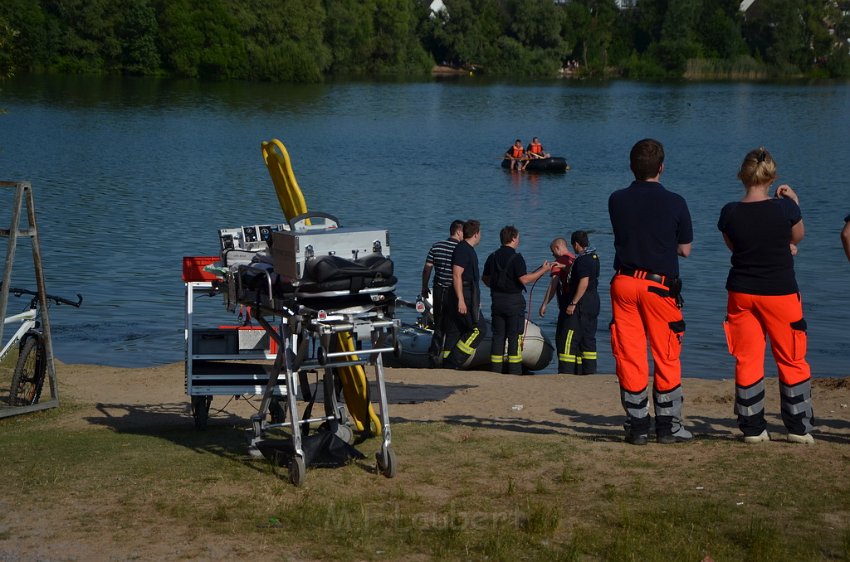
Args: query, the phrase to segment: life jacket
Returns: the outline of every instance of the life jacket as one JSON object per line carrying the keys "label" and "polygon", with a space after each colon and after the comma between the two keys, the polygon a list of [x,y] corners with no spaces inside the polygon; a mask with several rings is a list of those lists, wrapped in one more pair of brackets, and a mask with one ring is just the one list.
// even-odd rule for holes
{"label": "life jacket", "polygon": [[523,147],[512,146],[512,157],[515,158],[519,158],[523,156],[524,151]]}
{"label": "life jacket", "polygon": [[543,150],[542,145],[541,143],[530,143],[528,151],[535,154],[541,155],[543,154]]}

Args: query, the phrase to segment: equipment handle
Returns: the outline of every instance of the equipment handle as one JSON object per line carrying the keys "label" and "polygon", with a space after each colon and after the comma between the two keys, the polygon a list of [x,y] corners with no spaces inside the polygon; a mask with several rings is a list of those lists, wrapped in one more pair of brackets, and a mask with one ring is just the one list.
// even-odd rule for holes
{"label": "equipment handle", "polygon": [[[307,221],[314,218],[326,219],[323,226],[314,228],[337,228],[341,226],[338,218],[331,214],[317,211],[313,212],[309,212],[296,216],[289,220],[289,225],[292,231],[301,230],[306,230],[310,229],[310,225],[306,224]],[[333,222],[332,226],[327,226],[327,221]]]}

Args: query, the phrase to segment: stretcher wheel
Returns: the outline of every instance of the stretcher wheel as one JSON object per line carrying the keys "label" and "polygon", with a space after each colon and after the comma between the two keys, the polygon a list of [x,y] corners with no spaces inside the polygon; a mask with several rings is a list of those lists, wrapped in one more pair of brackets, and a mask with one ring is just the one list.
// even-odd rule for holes
{"label": "stretcher wheel", "polygon": [[301,486],[304,482],[306,475],[306,468],[304,458],[296,455],[291,459],[289,466],[289,478],[291,483],[296,486]]}
{"label": "stretcher wheel", "polygon": [[191,403],[192,413],[194,420],[196,429],[201,430],[206,429],[209,413],[210,406],[212,401],[212,396],[206,395],[200,396],[192,396]]}
{"label": "stretcher wheel", "polygon": [[378,471],[388,478],[393,478],[396,473],[397,466],[394,452],[391,448],[387,447],[385,456],[380,452],[376,453],[376,458]]}
{"label": "stretcher wheel", "polygon": [[340,439],[344,441],[349,444],[353,444],[354,439],[354,435],[352,429],[346,425],[339,424],[336,431],[335,435]]}

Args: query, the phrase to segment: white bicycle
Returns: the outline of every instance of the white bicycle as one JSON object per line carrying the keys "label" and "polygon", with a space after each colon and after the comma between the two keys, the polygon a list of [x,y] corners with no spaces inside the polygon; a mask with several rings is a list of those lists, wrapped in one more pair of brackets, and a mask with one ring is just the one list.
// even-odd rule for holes
{"label": "white bicycle", "polygon": [[[20,323],[20,327],[4,345],[0,351],[0,361],[1,363],[14,348],[18,348],[18,357],[14,367],[8,404],[12,406],[24,406],[36,404],[40,400],[46,372],[46,350],[41,322],[41,308],[37,292],[11,287],[8,294],[18,297],[25,295],[33,296],[27,309],[20,313],[4,318],[4,325]],[[79,293],[76,302],[60,297],[47,294],[47,298],[59,305],[65,304],[80,308],[83,298]]]}

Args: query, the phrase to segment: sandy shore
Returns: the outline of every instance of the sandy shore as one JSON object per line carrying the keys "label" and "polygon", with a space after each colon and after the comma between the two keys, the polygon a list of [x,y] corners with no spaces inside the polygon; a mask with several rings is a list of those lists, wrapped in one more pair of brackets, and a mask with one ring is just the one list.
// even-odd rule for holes
{"label": "sandy shore", "polygon": [[[586,377],[556,375],[518,376],[497,375],[486,372],[389,368],[385,370],[390,417],[393,423],[412,421],[439,421],[480,425],[494,430],[574,434],[595,440],[621,440],[623,414],[619,401],[618,386],[614,375],[597,375]],[[57,375],[60,385],[60,402],[64,397],[86,406],[75,423],[109,425],[117,429],[144,424],[193,423],[184,388],[183,363],[151,368],[133,369],[83,365],[57,365]],[[735,438],[738,434],[733,413],[734,384],[732,380],[686,379],[683,383],[687,423],[698,437]],[[818,429],[816,439],[850,443],[850,379],[823,378],[813,380],[813,400]],[[257,404],[256,400],[234,400],[217,395],[212,402],[210,423],[247,421]],[[767,378],[767,416],[770,432],[785,434],[780,417],[777,378]]]}
{"label": "sandy shore", "polygon": [[[620,489],[633,475],[608,469],[622,464],[624,458],[637,462],[635,474],[676,467],[678,490],[694,486],[692,468],[682,471],[681,459],[698,472],[703,466],[711,476],[698,476],[699,490],[704,486],[726,489],[711,478],[726,478],[711,471],[713,466],[724,463],[744,447],[733,442],[738,436],[732,411],[734,383],[730,380],[685,379],[686,421],[696,435],[696,443],[672,447],[654,444],[638,449],[622,443],[623,419],[615,376],[609,374],[586,377],[544,375],[524,377],[442,370],[386,369],[389,410],[399,451],[405,451],[404,431],[398,430],[402,423],[444,422],[489,433],[502,433],[508,442],[529,442],[533,436],[567,435],[586,441],[573,450],[583,457],[568,466],[605,477],[605,485]],[[18,504],[8,497],[0,498],[0,560],[149,560],[172,559],[227,560],[247,557],[258,560],[280,560],[281,551],[267,551],[268,544],[253,534],[248,542],[240,534],[222,535],[173,513],[184,514],[179,496],[141,516],[124,518],[125,490],[114,482],[95,497],[84,491],[92,483],[83,476],[46,501],[44,494],[56,494],[49,486]],[[183,363],[148,368],[130,369],[97,366],[57,364],[60,398],[59,415],[51,418],[52,428],[79,438],[79,432],[118,432],[169,435],[173,427],[193,428],[194,423],[185,391]],[[784,462],[803,462],[814,467],[831,467],[830,475],[844,474],[850,442],[850,379],[815,379],[812,396],[819,426],[814,447],[772,442],[754,447],[749,462],[782,458]],[[366,485],[389,490],[392,497],[416,497],[434,501],[428,509],[440,511],[446,490],[434,486],[433,471],[403,472],[390,483],[373,479]],[[247,427],[259,399],[215,396],[208,425],[229,428]],[[215,477],[192,490],[228,501],[245,496],[244,481],[234,483]],[[775,497],[769,486],[735,488],[731,488],[737,506],[746,495],[747,506],[774,505]],[[775,439],[782,436],[777,383],[773,377],[767,381],[767,420]],[[605,495],[592,477],[571,483],[592,505]],[[287,486],[280,505],[296,505],[311,494],[310,486],[298,491]],[[136,477],[117,469],[116,481],[137,484]],[[846,511],[817,515],[827,521],[841,521]],[[15,455],[7,455],[6,473],[17,471]],[[263,486],[246,492],[269,502]],[[843,479],[831,476],[837,483],[830,493],[843,494]],[[411,466],[429,462],[415,455],[404,460]],[[147,501],[147,495],[134,488],[134,501]],[[9,424],[26,423],[29,417],[20,415]],[[646,469],[642,458],[653,458],[654,468]],[[662,446],[678,454],[660,455]],[[301,559],[287,550],[284,558]],[[495,473],[490,484],[502,478]]]}

